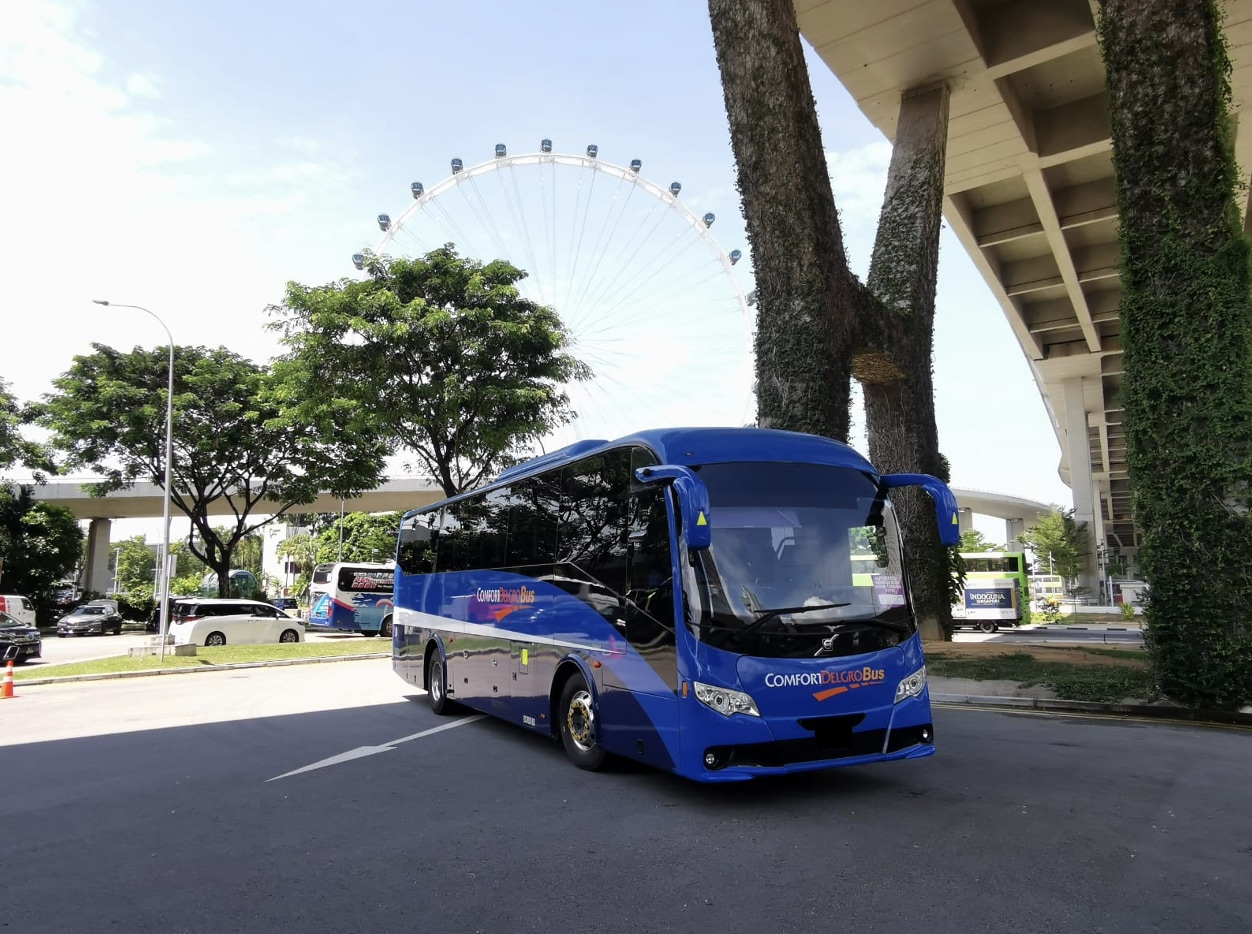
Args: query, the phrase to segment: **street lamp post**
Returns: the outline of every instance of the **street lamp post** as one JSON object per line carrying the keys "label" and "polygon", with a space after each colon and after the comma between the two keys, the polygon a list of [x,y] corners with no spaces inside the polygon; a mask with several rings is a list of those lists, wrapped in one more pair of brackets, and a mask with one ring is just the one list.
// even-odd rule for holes
{"label": "street lamp post", "polygon": [[159,659],[163,663],[164,651],[169,625],[169,557],[171,485],[173,449],[172,440],[172,430],[173,418],[172,407],[174,376],[174,345],[171,332],[164,322],[157,314],[142,306],[112,303],[106,300],[92,300],[99,305],[120,308],[128,308],[145,312],[156,320],[166,332],[169,346],[165,442],[162,526],[163,532],[159,578],[161,599],[159,633]]}

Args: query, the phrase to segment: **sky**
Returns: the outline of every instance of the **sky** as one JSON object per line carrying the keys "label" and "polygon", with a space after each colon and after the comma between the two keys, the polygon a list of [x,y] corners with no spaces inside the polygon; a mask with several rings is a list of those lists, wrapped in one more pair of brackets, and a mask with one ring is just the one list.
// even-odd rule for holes
{"label": "sky", "polygon": [[[468,166],[491,159],[495,144],[530,153],[547,137],[556,152],[578,154],[595,142],[601,159],[619,165],[642,158],[644,176],[662,186],[682,180],[681,202],[697,214],[715,212],[714,234],[723,251],[747,248],[706,5],[692,0],[640,0],[627,4],[493,0],[364,0],[348,5],[317,0],[217,0],[3,0],[0,17],[0,261],[5,339],[0,374],[20,400],[37,400],[92,342],[123,348],[165,346],[161,325],[140,311],[92,305],[93,298],[144,306],[156,313],[180,345],[224,346],[262,363],[280,351],[265,308],[281,301],[288,281],[316,285],[355,275],[351,254],[380,243],[379,212],[398,218],[411,203],[409,182],[439,183],[456,155]],[[1070,506],[1070,493],[1057,474],[1060,450],[1030,369],[997,303],[945,224],[936,307],[934,374],[940,445],[952,464],[952,484]],[[750,324],[728,325],[713,353],[680,355],[647,390],[629,382],[678,316],[660,313],[642,337],[608,314],[597,324],[592,310],[588,326],[613,361],[594,390],[599,412],[640,418],[640,429],[691,418],[656,401],[667,397],[688,406],[741,391],[729,376],[726,391],[698,368],[730,360]],[[864,278],[891,150],[823,64],[805,48],[850,264]],[[692,287],[694,302],[731,300],[751,288],[749,256],[732,271]],[[682,257],[708,249],[688,227]],[[578,223],[552,218],[575,243]],[[855,444],[864,451],[863,416],[857,411]],[[1002,522],[992,520],[977,527],[1002,538]],[[595,172],[570,168],[579,186]],[[682,349],[689,337],[673,332],[671,344]]]}

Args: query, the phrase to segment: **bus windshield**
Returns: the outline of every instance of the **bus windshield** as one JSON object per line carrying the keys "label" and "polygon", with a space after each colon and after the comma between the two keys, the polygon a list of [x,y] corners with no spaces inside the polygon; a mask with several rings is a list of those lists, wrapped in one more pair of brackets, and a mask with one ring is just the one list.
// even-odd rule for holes
{"label": "bus windshield", "polygon": [[704,465],[697,472],[709,490],[712,531],[712,547],[697,553],[687,581],[689,625],[695,637],[710,644],[743,654],[771,657],[842,656],[881,650],[907,639],[916,628],[908,603],[898,524],[891,506],[871,478],[855,469],[804,463],[725,463]]}

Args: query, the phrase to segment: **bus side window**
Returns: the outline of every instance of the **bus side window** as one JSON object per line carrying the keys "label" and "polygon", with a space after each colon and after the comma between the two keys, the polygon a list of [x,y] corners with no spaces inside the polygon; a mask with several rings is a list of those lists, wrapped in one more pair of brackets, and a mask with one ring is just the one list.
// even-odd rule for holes
{"label": "bus side window", "polygon": [[425,513],[408,517],[401,525],[397,550],[397,563],[404,574],[428,574],[435,572],[438,541],[438,532],[430,527],[430,523],[438,516],[434,513]]}

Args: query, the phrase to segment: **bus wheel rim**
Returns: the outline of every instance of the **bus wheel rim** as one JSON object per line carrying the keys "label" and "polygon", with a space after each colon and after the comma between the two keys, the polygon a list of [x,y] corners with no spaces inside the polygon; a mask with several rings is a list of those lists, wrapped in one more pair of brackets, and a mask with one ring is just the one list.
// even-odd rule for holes
{"label": "bus wheel rim", "polygon": [[566,727],[571,740],[580,751],[587,752],[595,748],[594,721],[590,692],[580,689],[571,698],[566,715]]}
{"label": "bus wheel rim", "polygon": [[436,661],[431,664],[430,691],[433,700],[437,702],[441,700],[442,696],[442,672],[439,663]]}

